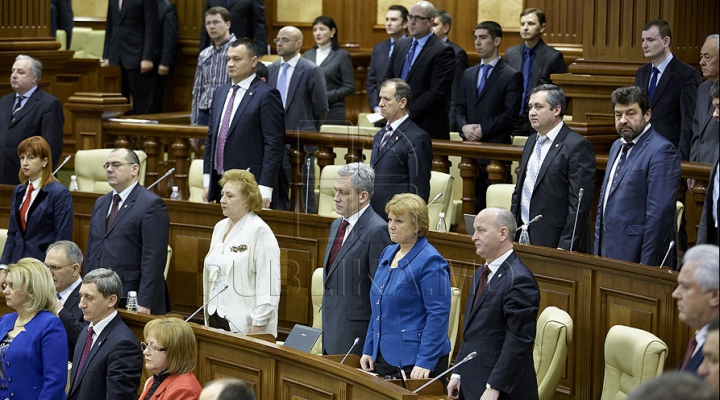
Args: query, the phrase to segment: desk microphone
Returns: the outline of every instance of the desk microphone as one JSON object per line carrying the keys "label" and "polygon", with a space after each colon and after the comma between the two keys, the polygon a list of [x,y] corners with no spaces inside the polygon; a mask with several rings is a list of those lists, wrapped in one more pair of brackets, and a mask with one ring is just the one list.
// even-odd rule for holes
{"label": "desk microphone", "polygon": [[305,201],[304,205],[305,213],[306,215],[308,212],[308,206],[309,198],[311,190],[310,185],[310,176],[311,158],[312,157],[308,156],[306,162],[307,171],[306,184]]}
{"label": "desk microphone", "polygon": [[68,155],[60,165],[54,170],[52,174],[55,175],[67,162],[71,159],[72,155]]}
{"label": "desk microphone", "polygon": [[146,189],[150,189],[156,185],[161,181],[171,174],[175,171],[175,169],[174,167],[169,170],[160,178],[147,187]]}
{"label": "desk microphone", "polygon": [[474,358],[478,354],[474,350],[472,353],[468,354],[465,358],[448,369],[442,373],[438,375],[412,392],[417,394],[420,391],[445,375],[464,363]]}
{"label": "desk microphone", "polygon": [[442,197],[443,193],[441,192],[440,191],[427,205],[427,207],[429,207],[441,197]]}
{"label": "desk microphone", "polygon": [[574,222],[571,240],[570,247],[569,251],[572,253],[575,234],[578,220],[579,212],[579,210],[584,192],[584,188],[580,188],[578,195],[578,203],[576,209],[575,221]]}
{"label": "desk microphone", "polygon": [[213,300],[226,290],[230,286],[226,285],[224,285],[226,286],[213,296],[201,306],[191,315],[185,320],[185,322],[189,322],[193,317]]}
{"label": "desk microphone", "polygon": [[359,343],[359,337],[356,337],[352,345],[343,358],[340,363],[341,364],[343,364],[346,359],[355,346]]}
{"label": "desk microphone", "polygon": [[663,266],[671,250],[675,245],[675,241],[671,241],[669,245],[668,249],[660,265],[660,269]]}

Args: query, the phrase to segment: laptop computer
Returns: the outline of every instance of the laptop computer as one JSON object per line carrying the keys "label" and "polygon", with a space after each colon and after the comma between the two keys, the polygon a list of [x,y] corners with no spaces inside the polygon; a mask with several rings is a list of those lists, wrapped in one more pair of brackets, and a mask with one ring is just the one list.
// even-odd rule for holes
{"label": "laptop computer", "polygon": [[471,235],[474,235],[474,226],[473,226],[476,215],[472,214],[463,214],[465,224],[467,233]]}
{"label": "laptop computer", "polygon": [[322,333],[323,330],[302,325],[296,324],[291,331],[284,343],[284,346],[308,353],[310,352]]}

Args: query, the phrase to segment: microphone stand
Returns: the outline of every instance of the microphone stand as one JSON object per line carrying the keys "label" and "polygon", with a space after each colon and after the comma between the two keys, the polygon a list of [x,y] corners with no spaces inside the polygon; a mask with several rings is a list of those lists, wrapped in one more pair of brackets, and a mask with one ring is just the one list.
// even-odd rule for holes
{"label": "microphone stand", "polygon": [[59,170],[71,159],[72,155],[68,155],[60,165],[54,170],[52,174],[55,175],[56,175]]}
{"label": "microphone stand", "polygon": [[346,359],[355,346],[359,343],[359,337],[356,337],[351,347],[341,361],[340,364],[343,364]]}
{"label": "microphone stand", "polygon": [[189,322],[196,314],[206,306],[213,300],[226,290],[227,290],[229,286],[227,285],[208,300],[191,315],[185,320],[185,322]]}
{"label": "microphone stand", "polygon": [[427,205],[427,207],[429,207],[434,203],[441,197],[442,197],[443,193],[441,192],[440,191]]}
{"label": "microphone stand", "polygon": [[461,361],[445,371],[424,384],[412,392],[417,394],[420,391],[431,384],[447,374],[459,366],[475,357],[478,353],[474,351],[469,354]]}
{"label": "microphone stand", "polygon": [[542,214],[539,214],[526,224],[524,224],[520,227],[521,231],[521,233],[519,243],[525,245],[530,244],[529,237],[527,230],[530,224],[531,224],[539,220],[543,217]]}
{"label": "microphone stand", "polygon": [[580,188],[578,195],[578,205],[577,205],[575,218],[571,239],[570,248],[569,250],[572,254],[573,248],[574,238],[575,236],[578,219],[579,214],[579,210],[582,199],[584,193],[584,189]]}
{"label": "microphone stand", "polygon": [[174,167],[169,170],[160,178],[147,187],[146,189],[150,189],[156,185],[161,181],[171,174],[175,171],[175,169]]}
{"label": "microphone stand", "polygon": [[674,246],[675,245],[675,241],[671,241],[668,249],[660,265],[660,268],[662,268],[670,252]]}

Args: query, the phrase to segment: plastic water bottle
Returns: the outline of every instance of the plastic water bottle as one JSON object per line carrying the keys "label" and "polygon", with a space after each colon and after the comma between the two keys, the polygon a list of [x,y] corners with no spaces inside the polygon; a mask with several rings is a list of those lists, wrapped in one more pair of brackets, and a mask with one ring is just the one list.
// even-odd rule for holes
{"label": "plastic water bottle", "polygon": [[71,175],[71,180],[69,185],[69,189],[71,192],[78,191],[79,191],[78,185],[77,182],[77,176],[75,175]]}
{"label": "plastic water bottle", "polygon": [[438,232],[445,232],[447,231],[446,227],[445,218],[445,213],[441,212],[439,214],[439,218],[437,223],[436,230]]}
{"label": "plastic water bottle", "polygon": [[138,311],[138,307],[137,292],[135,291],[130,291],[128,292],[127,305],[127,311],[133,312],[137,312]]}
{"label": "plastic water bottle", "polygon": [[172,188],[172,192],[170,196],[170,199],[173,200],[181,200],[181,195],[180,195],[178,186],[173,186]]}

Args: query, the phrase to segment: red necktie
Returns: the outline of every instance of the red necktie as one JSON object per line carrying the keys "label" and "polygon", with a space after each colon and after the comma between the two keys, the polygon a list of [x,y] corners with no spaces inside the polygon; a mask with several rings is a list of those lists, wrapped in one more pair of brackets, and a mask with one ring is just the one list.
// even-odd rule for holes
{"label": "red necktie", "polygon": [[689,342],[686,353],[683,359],[683,361],[681,365],[680,370],[683,371],[691,358],[697,345],[697,343],[694,333],[693,335]]}
{"label": "red necktie", "polygon": [[23,204],[22,205],[20,210],[20,214],[21,226],[23,233],[26,231],[27,221],[27,215],[26,215],[32,201],[32,194],[34,190],[34,186],[31,182],[28,187],[27,194]]}
{"label": "red necktie", "polygon": [[94,332],[93,327],[89,327],[86,341],[77,370],[75,376],[74,381],[74,385],[77,385],[77,380],[84,365],[91,349],[92,345],[92,341]]}
{"label": "red necktie", "polygon": [[475,297],[475,303],[473,304],[476,304],[487,284],[490,271],[489,267],[486,263],[483,267],[483,269],[480,281],[479,281]]}
{"label": "red necktie", "polygon": [[121,199],[119,195],[120,194],[115,194],[113,198],[113,202],[111,211],[106,221],[106,230],[109,229],[117,214],[118,213],[119,203]]}
{"label": "red necktie", "polygon": [[332,265],[342,245],[344,238],[346,229],[349,224],[348,220],[343,220],[339,228],[334,241],[328,260],[328,267]]}

